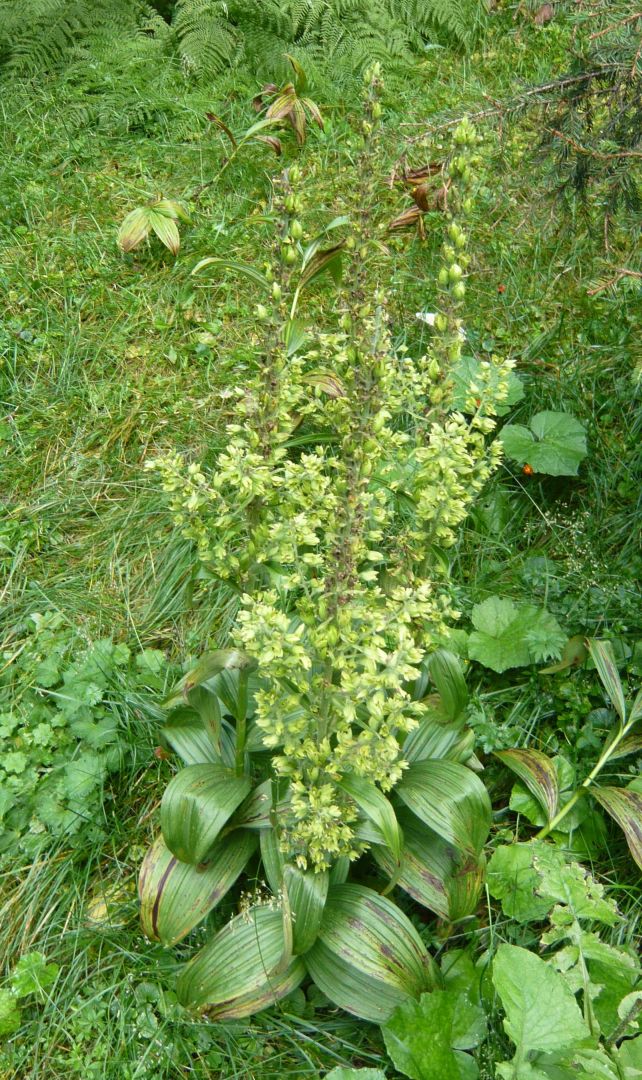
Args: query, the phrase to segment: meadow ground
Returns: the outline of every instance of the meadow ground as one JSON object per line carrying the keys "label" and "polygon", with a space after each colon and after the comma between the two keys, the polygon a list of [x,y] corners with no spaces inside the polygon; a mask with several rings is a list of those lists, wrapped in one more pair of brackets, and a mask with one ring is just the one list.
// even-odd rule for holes
{"label": "meadow ground", "polygon": [[[385,1060],[379,1030],[298,995],[262,1017],[220,1025],[194,1020],[178,1005],[172,987],[177,955],[144,941],[138,928],[135,883],[140,859],[155,830],[155,814],[172,766],[154,755],[164,693],[188,659],[225,641],[233,612],[228,601],[195,580],[192,546],[174,528],[155,475],[144,469],[146,460],[170,448],[210,464],[223,443],[228,389],[241,384],[256,331],[253,286],[239,278],[193,278],[192,268],[206,254],[260,265],[271,176],[279,167],[266,147],[249,147],[225,167],[226,136],[204,116],[211,108],[239,133],[252,123],[252,81],[231,76],[206,94],[177,78],[170,98],[149,103],[97,79],[91,96],[62,75],[11,88],[2,96],[4,171],[0,179],[1,409],[0,563],[2,582],[0,699],[4,710],[33,690],[33,667],[16,668],[15,658],[59,645],[67,664],[94,642],[108,638],[147,658],[132,676],[129,662],[113,660],[104,692],[105,714],[116,719],[118,768],[110,768],[93,828],[34,857],[33,850],[4,856],[0,881],[0,955],[7,974],[21,955],[36,951],[60,969],[54,985],[26,1003],[19,1032],[0,1049],[2,1079],[156,1080],[192,1076],[270,1080],[321,1075],[336,1064],[374,1066]],[[465,622],[473,605],[493,593],[546,604],[568,634],[608,635],[617,642],[624,670],[633,681],[641,675],[640,400],[635,378],[640,292],[635,276],[602,288],[616,267],[635,264],[633,224],[615,220],[606,251],[599,205],[569,207],[557,198],[551,162],[539,152],[539,115],[494,109],[529,85],[548,82],[564,70],[572,31],[562,19],[544,27],[505,20],[470,57],[438,49],[384,94],[384,148],[378,165],[382,213],[394,218],[408,198],[389,178],[399,160],[422,161],[424,133],[438,154],[454,117],[475,114],[485,139],[472,227],[473,263],[465,313],[469,342],[476,355],[512,355],[526,392],[510,417],[520,423],[542,408],[572,412],[588,431],[589,453],[577,479],[530,476],[507,460],[462,530],[451,570]],[[600,742],[599,717],[586,724],[596,691],[565,678],[545,687],[532,667],[497,675],[477,667],[470,671],[474,723],[483,752],[531,740],[580,764]],[[427,214],[425,240],[412,232],[391,240],[390,279],[395,335],[415,351],[429,343],[431,331],[415,314],[433,310],[443,215],[437,209]],[[304,171],[306,204],[320,217],[348,181],[357,108],[315,89],[326,130],[312,130],[300,152],[286,136],[285,165],[296,158]],[[130,209],[160,193],[185,205],[190,215],[177,259],[155,242],[125,257],[115,244],[118,226]],[[640,908],[639,877],[619,837],[604,850],[595,867],[628,916],[620,938],[635,942]],[[53,636],[33,646],[34,613],[49,619]],[[500,1027],[484,1052],[487,1077],[504,1038]],[[508,781],[490,770],[490,784],[501,803]],[[321,313],[333,298],[321,286],[313,302]]]}

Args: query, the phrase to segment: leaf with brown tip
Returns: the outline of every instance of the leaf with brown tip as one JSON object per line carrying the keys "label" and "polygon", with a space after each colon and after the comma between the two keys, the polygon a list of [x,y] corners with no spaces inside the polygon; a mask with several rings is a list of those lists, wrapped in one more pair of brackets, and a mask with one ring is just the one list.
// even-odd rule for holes
{"label": "leaf with brown tip", "polygon": [[123,252],[128,253],[138,246],[148,235],[151,227],[149,219],[149,209],[145,207],[137,207],[126,216],[120,227],[118,235],[118,242]]}
{"label": "leaf with brown tip", "polygon": [[495,752],[495,756],[516,774],[542,806],[550,822],[557,812],[559,797],[559,790],[557,772],[551,759],[540,751],[533,749],[513,749]]}
{"label": "leaf with brown tip", "polygon": [[218,115],[212,112],[206,113],[206,118],[227,135],[234,149],[236,149],[238,144],[236,139],[230,128],[228,126]]}
{"label": "leaf with brown tip", "polygon": [[171,853],[160,834],[145,856],[139,878],[139,894],[141,905],[141,922],[143,931],[148,938],[158,940],[170,947],[187,935],[219,902],[238,878],[259,843],[256,834],[240,829],[235,831],[216,844],[209,857],[207,865],[199,867],[181,862]]}
{"label": "leaf with brown tip", "polygon": [[148,219],[150,227],[162,243],[173,255],[177,255],[180,248],[180,236],[175,220],[161,211],[151,208],[148,211]]}
{"label": "leaf with brown tip", "polygon": [[590,792],[596,800],[618,824],[623,831],[632,855],[638,866],[642,869],[642,794],[630,788],[606,787],[591,787]]}
{"label": "leaf with brown tip", "polygon": [[389,231],[411,227],[417,223],[421,216],[422,212],[418,206],[414,205],[403,212],[394,219],[387,227]]}

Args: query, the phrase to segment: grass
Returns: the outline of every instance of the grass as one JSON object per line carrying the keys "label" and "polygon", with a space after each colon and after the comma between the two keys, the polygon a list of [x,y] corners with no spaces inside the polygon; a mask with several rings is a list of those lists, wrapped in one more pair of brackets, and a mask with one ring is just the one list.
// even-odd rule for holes
{"label": "grass", "polygon": [[[207,253],[260,264],[270,177],[278,167],[265,148],[254,148],[194,197],[220,167],[225,138],[203,119],[207,107],[217,107],[237,131],[252,123],[249,85],[222,82],[213,95],[175,81],[152,111],[106,84],[87,102],[73,80],[63,75],[12,90],[3,98],[5,155],[12,163],[0,182],[0,236],[5,313],[0,332],[3,476],[0,550],[3,664],[28,614],[56,611],[87,640],[107,635],[138,648],[156,647],[178,662],[226,639],[233,612],[229,600],[195,580],[191,545],[176,535],[146,459],[168,447],[211,462],[222,441],[226,389],[242,383],[254,326],[252,288],[231,278],[210,285],[189,275],[194,262]],[[633,278],[590,296],[631,240],[624,224],[613,235],[615,251],[605,254],[600,233],[568,218],[548,193],[549,167],[536,161],[537,123],[528,117],[506,126],[489,117],[474,235],[468,333],[476,353],[515,355],[527,394],[513,417],[519,422],[543,408],[571,410],[589,430],[590,455],[577,482],[527,478],[507,462],[462,532],[453,563],[464,612],[493,592],[547,603],[569,633],[606,633],[624,641],[632,682],[641,672],[632,650],[642,628],[635,582],[640,575],[640,400],[633,391],[631,351],[639,324],[639,288]],[[102,838],[84,850],[65,844],[30,863],[4,865],[0,882],[0,962],[7,973],[20,955],[37,949],[60,970],[45,1003],[28,1005],[21,1034],[0,1051],[1,1080],[82,1077],[92,1080],[139,1080],[186,1077],[248,1078],[317,1077],[337,1064],[377,1065],[383,1061],[379,1031],[299,998],[250,1022],[214,1026],[187,1017],[172,994],[176,958],[142,940],[137,927],[135,880],[140,858],[153,833],[168,766],[153,756],[158,701],[122,697],[125,736],[134,751],[105,803]],[[505,18],[473,58],[433,53],[386,103],[386,157],[381,163],[381,198],[393,218],[406,198],[384,181],[403,154],[416,164],[426,152],[406,140],[432,127],[437,154],[449,119],[513,95],[522,83],[545,81],[563,69],[571,31],[563,18],[544,31]],[[487,747],[530,743],[567,752],[581,763],[585,699],[565,699],[557,682],[543,695],[540,677],[531,671],[497,677],[475,670],[474,722]],[[441,215],[429,214],[427,239],[389,240],[397,333],[416,349],[430,339],[413,312],[433,309],[436,297],[431,279],[441,241]],[[127,211],[161,192],[191,207],[178,260],[154,244],[125,259],[115,247],[116,230]],[[328,183],[352,154],[350,112],[336,103],[327,110],[327,132],[312,134],[300,157],[306,172],[306,202],[321,217],[329,212]],[[618,839],[599,871],[619,888],[630,940],[636,939],[641,896],[624,845]],[[494,779],[496,794],[508,795],[506,774]],[[589,675],[587,703],[599,704]],[[315,301],[320,309],[332,299],[323,293]]]}

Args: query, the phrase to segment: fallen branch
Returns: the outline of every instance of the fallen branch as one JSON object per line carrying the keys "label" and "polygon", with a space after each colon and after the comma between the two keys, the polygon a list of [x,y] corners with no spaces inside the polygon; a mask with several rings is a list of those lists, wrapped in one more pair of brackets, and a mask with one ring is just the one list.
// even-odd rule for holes
{"label": "fallen branch", "polygon": [[593,296],[605,290],[618,283],[623,277],[628,276],[640,279],[642,279],[642,272],[626,268],[623,268],[618,270],[614,277],[590,290],[587,290],[587,296]]}

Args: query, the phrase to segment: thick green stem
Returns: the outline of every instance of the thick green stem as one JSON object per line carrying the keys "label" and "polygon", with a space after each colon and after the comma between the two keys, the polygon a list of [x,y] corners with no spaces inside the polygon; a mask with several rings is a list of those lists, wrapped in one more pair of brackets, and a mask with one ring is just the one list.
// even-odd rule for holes
{"label": "thick green stem", "polygon": [[613,741],[605,748],[596,764],[577,790],[573,794],[569,800],[559,811],[555,816],[537,835],[536,839],[543,839],[556,829],[560,823],[586,793],[596,778],[613,755],[617,747],[629,732],[633,724],[624,725]]}

